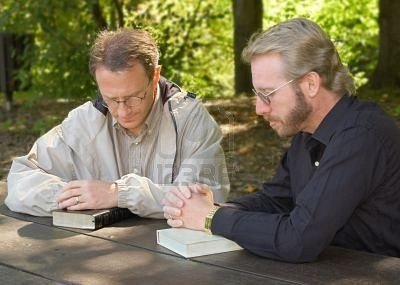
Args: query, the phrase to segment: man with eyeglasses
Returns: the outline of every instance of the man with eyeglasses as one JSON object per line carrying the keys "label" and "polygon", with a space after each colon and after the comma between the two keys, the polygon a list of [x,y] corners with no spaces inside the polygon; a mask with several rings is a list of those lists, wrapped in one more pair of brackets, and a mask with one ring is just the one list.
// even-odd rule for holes
{"label": "man with eyeglasses", "polygon": [[273,26],[265,32],[253,37],[243,52],[244,59],[251,64],[252,80],[256,97],[256,113],[264,118],[281,137],[293,136],[292,144],[283,156],[272,181],[264,183],[262,191],[222,204],[214,204],[212,193],[205,184],[176,188],[167,195],[164,201],[164,212],[169,224],[174,227],[185,227],[217,234],[233,240],[255,254],[269,258],[293,262],[306,262],[315,260],[328,245],[333,245],[392,256],[400,257],[400,131],[396,123],[375,104],[361,102],[354,96],[355,88],[351,76],[343,65],[333,44],[324,31],[315,23],[306,19],[292,19]]}
{"label": "man with eyeglasses", "polygon": [[158,63],[159,55],[156,44],[150,34],[144,31],[126,28],[115,31],[104,31],[99,34],[90,52],[89,68],[96,81],[99,95],[97,99],[86,103],[71,111],[67,118],[59,125],[37,140],[29,153],[14,160],[8,176],[8,194],[5,203],[11,210],[41,216],[51,215],[53,209],[83,210],[116,207],[128,208],[134,213],[144,217],[163,218],[161,200],[173,185],[189,183],[209,183],[218,201],[224,201],[229,191],[229,185],[223,152],[220,143],[222,136],[220,129],[200,101],[196,100],[194,94],[185,91],[160,75],[161,67]]}

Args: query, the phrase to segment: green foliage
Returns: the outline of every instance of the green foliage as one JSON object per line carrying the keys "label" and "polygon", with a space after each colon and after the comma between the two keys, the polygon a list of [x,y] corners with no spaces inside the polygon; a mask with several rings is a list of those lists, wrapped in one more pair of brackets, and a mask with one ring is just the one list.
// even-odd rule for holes
{"label": "green foliage", "polygon": [[[94,83],[88,72],[88,54],[90,46],[99,28],[99,19],[93,14],[93,6],[98,4],[106,24],[113,30],[122,23],[126,26],[142,27],[153,32],[158,40],[162,56],[163,74],[192,91],[204,96],[216,97],[231,94],[232,76],[229,74],[233,67],[231,43],[232,37],[230,30],[231,24],[230,0],[222,0],[215,4],[213,0],[178,1],[174,0],[158,1],[123,1],[122,16],[118,14],[117,1],[101,0],[90,0],[86,1],[74,0],[67,1],[37,0],[16,1],[12,0],[3,0],[0,9],[0,27],[5,31],[20,34],[29,34],[35,39],[20,56],[25,64],[18,74],[18,78],[27,86],[31,85],[32,99],[36,100],[42,97],[65,98],[83,98],[93,95]],[[217,94],[216,90],[227,90]]]}
{"label": "green foliage", "polygon": [[56,116],[45,116],[47,117],[37,119],[34,123],[32,129],[33,132],[39,134],[40,136],[46,133],[50,128],[59,123],[60,119]]}
{"label": "green foliage", "polygon": [[27,129],[26,126],[26,122],[25,118],[19,118],[18,120],[14,120],[8,119],[4,121],[0,122],[0,131],[3,131],[17,133],[25,133]]}
{"label": "green foliage", "polygon": [[400,89],[396,88],[387,89],[375,90],[368,89],[363,87],[359,90],[359,94],[358,96],[365,100],[377,102],[387,113],[394,117],[396,121],[400,124]]}
{"label": "green foliage", "polygon": [[[18,75],[24,86],[30,86],[31,101],[45,97],[56,98],[87,98],[94,95],[94,83],[88,71],[88,51],[97,33],[102,27],[102,20],[111,30],[122,25],[144,28],[152,32],[156,37],[160,47],[163,75],[173,80],[187,89],[204,97],[224,97],[233,95],[233,35],[232,2],[228,0],[189,0],[185,1],[169,0],[126,0],[122,1],[100,0],[71,0],[67,1],[37,0],[1,0],[0,11],[0,31],[30,35],[34,41],[27,42],[27,48],[20,56],[24,63]],[[264,28],[285,19],[302,16],[316,21],[324,28],[335,42],[342,58],[356,78],[357,86],[365,84],[377,61],[377,38],[378,34],[377,13],[377,0],[322,0],[318,1],[302,0],[264,0]],[[100,15],[93,13],[95,7],[99,7]]]}
{"label": "green foliage", "polygon": [[33,36],[33,42],[28,45],[21,56],[25,64],[18,75],[20,80],[26,85],[31,84],[31,90],[36,100],[42,97],[81,97],[92,85],[91,80],[88,74],[87,59],[88,48],[95,28],[90,17],[90,10],[86,1],[73,0],[69,1],[33,0],[20,1],[4,0],[0,10],[0,26],[5,31],[20,34],[27,34]]}
{"label": "green foliage", "polygon": [[342,60],[348,67],[355,78],[357,87],[365,84],[372,73],[377,62],[378,40],[378,25],[377,21],[378,13],[378,9],[377,0],[325,0],[315,1],[305,0],[301,1],[291,0],[286,1],[272,0],[264,0],[264,23],[266,28],[280,21],[295,17],[305,17],[315,21],[327,32],[337,47]]}
{"label": "green foliage", "polygon": [[231,6],[229,0],[211,1],[198,0],[188,1],[164,0],[166,1],[148,1],[140,7],[142,12],[126,18],[128,25],[138,23],[150,30],[156,37],[159,44],[164,75],[187,89],[204,97],[213,97],[228,96],[232,94],[233,78],[231,74],[233,69],[232,26]]}

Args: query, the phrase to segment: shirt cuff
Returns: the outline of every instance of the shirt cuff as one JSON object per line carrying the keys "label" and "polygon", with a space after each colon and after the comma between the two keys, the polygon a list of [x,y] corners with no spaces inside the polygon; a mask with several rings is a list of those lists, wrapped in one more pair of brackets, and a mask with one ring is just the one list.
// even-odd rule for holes
{"label": "shirt cuff", "polygon": [[127,208],[129,207],[128,202],[129,191],[128,187],[125,182],[121,180],[118,180],[114,182],[117,184],[118,194],[118,207],[123,208]]}
{"label": "shirt cuff", "polygon": [[220,235],[225,237],[228,238],[231,236],[232,230],[235,223],[235,217],[234,217],[236,212],[241,211],[233,207],[220,207],[215,213],[212,220],[211,227],[211,232],[216,235]]}

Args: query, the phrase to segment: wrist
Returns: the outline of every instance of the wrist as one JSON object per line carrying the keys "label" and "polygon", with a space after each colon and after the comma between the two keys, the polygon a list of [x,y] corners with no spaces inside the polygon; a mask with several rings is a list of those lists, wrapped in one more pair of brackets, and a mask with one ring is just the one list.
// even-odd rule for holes
{"label": "wrist", "polygon": [[219,205],[214,204],[209,212],[205,218],[204,228],[206,233],[210,234],[210,235],[212,234],[211,230],[212,220],[215,214],[220,207],[221,206],[217,206]]}
{"label": "wrist", "polygon": [[118,186],[116,182],[113,182],[110,186],[110,191],[113,198],[113,206],[118,206]]}

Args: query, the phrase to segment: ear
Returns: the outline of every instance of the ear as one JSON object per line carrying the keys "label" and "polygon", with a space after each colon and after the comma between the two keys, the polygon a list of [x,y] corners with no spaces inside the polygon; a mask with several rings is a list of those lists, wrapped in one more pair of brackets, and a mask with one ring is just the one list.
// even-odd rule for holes
{"label": "ear", "polygon": [[311,71],[304,76],[302,81],[301,84],[302,90],[304,94],[312,98],[314,98],[318,93],[322,85],[322,79],[320,75],[317,72]]}
{"label": "ear", "polygon": [[156,66],[153,78],[153,83],[155,89],[158,83],[158,79],[159,81],[162,66],[161,65],[157,65],[157,68]]}

